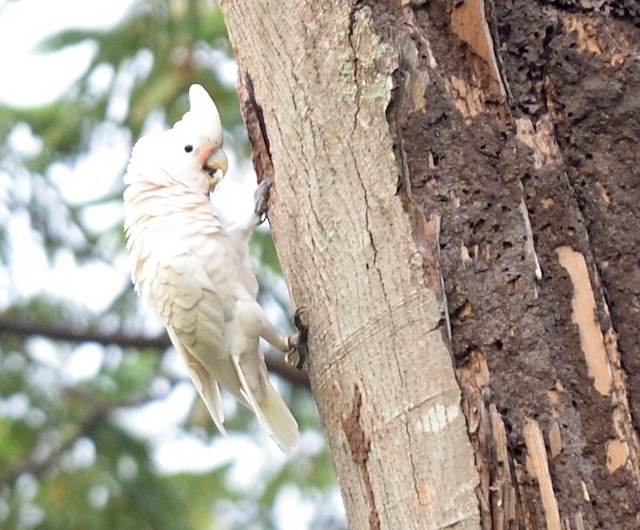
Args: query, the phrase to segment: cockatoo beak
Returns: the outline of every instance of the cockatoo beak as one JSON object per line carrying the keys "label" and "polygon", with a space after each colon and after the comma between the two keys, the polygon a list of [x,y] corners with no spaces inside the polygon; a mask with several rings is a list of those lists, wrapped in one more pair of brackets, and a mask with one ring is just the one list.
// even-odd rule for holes
{"label": "cockatoo beak", "polygon": [[226,174],[228,167],[228,160],[226,155],[222,148],[218,148],[212,152],[206,160],[204,166],[205,171],[208,173],[209,177],[208,181],[209,183],[209,192],[211,193],[222,178]]}

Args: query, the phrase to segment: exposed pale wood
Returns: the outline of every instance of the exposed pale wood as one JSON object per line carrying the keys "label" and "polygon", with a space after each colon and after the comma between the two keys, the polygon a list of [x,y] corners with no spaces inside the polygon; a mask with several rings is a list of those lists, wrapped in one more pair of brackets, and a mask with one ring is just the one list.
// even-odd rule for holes
{"label": "exposed pale wood", "polygon": [[426,263],[437,266],[435,218],[415,224],[417,212],[407,211],[397,193],[399,175],[386,116],[397,61],[396,52],[382,43],[373,31],[370,10],[353,2],[302,2],[298,0],[228,1],[221,2],[246,87],[249,81],[264,124],[259,133],[268,135],[268,141],[253,143],[268,150],[275,174],[270,219],[279,255],[296,306],[307,306],[310,329],[310,377],[332,454],[352,528],[478,528],[477,471],[460,404],[460,396],[442,323],[445,314],[438,271],[424,268]]}
{"label": "exposed pale wood", "polygon": [[596,317],[596,303],[585,259],[583,255],[569,247],[563,246],[556,250],[560,263],[568,272],[573,285],[573,296],[572,300],[573,316],[573,321],[578,327],[581,347],[584,354],[589,373],[593,380],[595,389],[601,394],[609,396],[612,390],[613,378],[605,347],[603,335]]}
{"label": "exposed pale wood", "polygon": [[562,450],[562,437],[560,427],[557,421],[553,421],[549,430],[549,440],[551,455],[552,458],[554,458],[560,454]]}
{"label": "exposed pale wood", "polygon": [[467,0],[455,4],[452,9],[451,16],[451,29],[472,48],[487,66],[489,71],[489,77],[495,85],[493,89],[500,92],[501,96],[506,97],[506,91],[500,73],[492,39],[487,23],[485,12],[484,0]]}
{"label": "exposed pale wood", "polygon": [[611,399],[612,421],[617,437],[606,441],[606,467],[611,474],[623,466],[629,468],[638,481],[640,477],[640,462],[638,437],[633,425],[627,395],[627,388],[625,375],[621,367],[615,332],[610,327],[604,334],[597,319],[595,297],[584,256],[570,247],[563,246],[556,250],[560,263],[567,271],[573,285],[573,295],[572,302],[574,323],[578,326],[581,346],[589,372],[596,390]]}
{"label": "exposed pale wood", "polygon": [[545,517],[548,530],[561,530],[561,525],[560,516],[551,478],[544,440],[540,427],[537,421],[530,419],[524,423],[524,436],[528,451],[527,460],[527,465],[531,474],[537,478],[542,498],[545,513]]}
{"label": "exposed pale wood", "polygon": [[490,404],[490,416],[493,439],[498,467],[494,469],[493,487],[494,493],[494,498],[492,510],[493,520],[493,530],[499,530],[510,528],[516,519],[516,513],[515,490],[512,480],[512,474],[510,463],[510,456],[508,452],[505,426],[495,406],[496,405]]}
{"label": "exposed pale wood", "polygon": [[[618,461],[622,460],[621,455],[626,453],[628,457],[624,463],[631,471],[638,482],[640,482],[640,444],[631,413],[629,401],[626,375],[621,365],[620,355],[615,331],[610,327],[604,332],[604,342],[613,376],[612,406],[613,410],[612,414],[614,427],[618,436],[622,452],[618,454]],[[606,465],[609,469],[609,461]]]}

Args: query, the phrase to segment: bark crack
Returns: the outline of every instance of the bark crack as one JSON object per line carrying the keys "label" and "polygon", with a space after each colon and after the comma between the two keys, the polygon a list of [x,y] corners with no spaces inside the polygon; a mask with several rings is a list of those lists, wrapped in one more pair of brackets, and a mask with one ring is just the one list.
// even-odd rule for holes
{"label": "bark crack", "polygon": [[409,447],[411,451],[408,456],[412,471],[412,475],[415,489],[417,497],[421,505],[425,503],[424,499],[425,497],[423,489],[420,485],[418,481],[418,471],[415,464],[413,457],[412,442],[412,438],[409,425],[409,423],[405,418],[404,424],[408,439]]}
{"label": "bark crack", "polygon": [[380,520],[377,508],[369,471],[367,467],[367,462],[369,458],[371,443],[364,430],[360,422],[362,402],[362,394],[357,384],[354,387],[354,392],[351,412],[342,421],[342,427],[348,441],[352,458],[358,467],[362,475],[369,505],[369,526],[370,530],[380,530]]}
{"label": "bark crack", "polygon": [[356,89],[355,98],[355,109],[353,127],[353,131],[355,131],[357,127],[359,111],[360,111],[360,102],[361,92],[360,83],[358,75],[359,62],[356,44],[354,41],[354,30],[356,23],[356,15],[360,8],[358,7],[357,2],[353,4],[349,13],[349,22],[348,41],[353,55],[352,59],[353,69],[353,83]]}
{"label": "bark crack", "polygon": [[247,130],[249,139],[252,149],[253,164],[259,181],[268,176],[273,176],[274,172],[269,138],[262,108],[256,100],[253,82],[249,72],[244,70],[240,70],[238,88],[239,96],[242,103],[242,112]]}

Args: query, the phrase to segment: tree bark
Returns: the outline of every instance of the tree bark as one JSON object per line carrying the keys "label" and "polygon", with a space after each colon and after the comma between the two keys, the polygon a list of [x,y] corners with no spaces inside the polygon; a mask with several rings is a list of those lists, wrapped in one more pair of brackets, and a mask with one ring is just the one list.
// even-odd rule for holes
{"label": "tree bark", "polygon": [[623,2],[563,2],[491,1],[303,2],[297,0],[221,1],[240,68],[240,92],[258,177],[276,174],[269,221],[295,306],[306,306],[310,327],[309,373],[352,528],[529,528],[533,529],[632,528],[640,524],[640,457],[634,422],[640,412],[639,328],[640,280],[638,265],[640,201],[637,141],[640,135],[639,9]]}

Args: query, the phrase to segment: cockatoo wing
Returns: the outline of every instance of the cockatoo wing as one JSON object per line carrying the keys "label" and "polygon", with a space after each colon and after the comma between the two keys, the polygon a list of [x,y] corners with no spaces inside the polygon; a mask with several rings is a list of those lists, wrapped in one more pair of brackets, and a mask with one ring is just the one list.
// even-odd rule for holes
{"label": "cockatoo wing", "polygon": [[241,392],[241,384],[234,365],[226,351],[224,333],[225,322],[221,303],[213,285],[201,264],[187,249],[180,252],[164,252],[159,255],[155,267],[156,273],[150,280],[149,298],[154,308],[160,315],[166,326],[173,344],[183,357],[187,366],[189,374],[219,430],[224,433],[224,415],[222,409],[218,383],[238,399],[248,405]]}
{"label": "cockatoo wing", "polygon": [[199,394],[202,398],[216,426],[221,433],[226,434],[226,430],[223,425],[224,419],[224,413],[222,409],[219,387],[216,381],[210,377],[200,362],[190,354],[188,350],[183,347],[176,335],[171,328],[167,329],[172,342],[184,359],[190,377]]}

